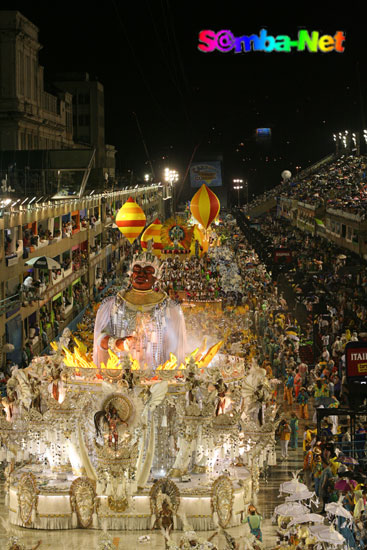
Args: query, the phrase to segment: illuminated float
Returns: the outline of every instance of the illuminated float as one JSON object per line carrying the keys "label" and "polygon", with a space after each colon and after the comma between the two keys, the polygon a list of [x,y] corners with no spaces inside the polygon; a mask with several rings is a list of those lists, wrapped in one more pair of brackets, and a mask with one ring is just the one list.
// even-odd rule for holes
{"label": "illuminated float", "polygon": [[[243,359],[226,357],[220,353],[223,341],[207,346],[206,341],[189,352],[186,344],[183,348],[185,324],[181,309],[172,303],[164,292],[152,294],[153,275],[159,273],[158,259],[148,253],[132,262],[132,289],[122,291],[102,303],[97,314],[93,357],[89,347],[65,330],[58,343],[53,343],[53,355],[35,358],[27,369],[14,371],[8,383],[7,396],[2,402],[7,416],[0,418],[0,459],[6,461],[6,504],[11,524],[34,529],[65,529],[82,528],[132,530],[150,530],[161,515],[163,505],[170,508],[175,527],[182,530],[185,517],[195,530],[212,530],[219,524],[223,529],[239,524],[258,488],[259,468],[263,461],[272,462],[274,454],[274,410],[271,406],[272,388],[261,369],[244,363]],[[178,333],[169,334],[174,325]]]}

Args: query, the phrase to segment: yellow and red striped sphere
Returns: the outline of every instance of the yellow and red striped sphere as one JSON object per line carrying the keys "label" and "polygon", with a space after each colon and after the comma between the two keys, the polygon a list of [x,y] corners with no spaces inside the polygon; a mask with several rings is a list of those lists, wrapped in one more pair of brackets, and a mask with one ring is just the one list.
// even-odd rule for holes
{"label": "yellow and red striped sphere", "polygon": [[191,201],[190,208],[192,215],[196,219],[206,230],[212,222],[216,218],[219,213],[220,209],[220,202],[217,196],[204,183],[193,197]]}
{"label": "yellow and red striped sphere", "polygon": [[160,257],[162,249],[163,249],[163,245],[161,241],[161,234],[162,224],[158,218],[157,218],[146,228],[141,237],[141,245],[143,250],[146,251],[147,249],[147,242],[151,239],[153,240],[153,244],[152,251],[155,256]]}
{"label": "yellow and red striped sphere", "polygon": [[128,240],[132,244],[136,238],[140,235],[145,226],[146,220],[145,214],[141,207],[134,201],[132,197],[129,197],[117,214],[115,222],[121,232]]}

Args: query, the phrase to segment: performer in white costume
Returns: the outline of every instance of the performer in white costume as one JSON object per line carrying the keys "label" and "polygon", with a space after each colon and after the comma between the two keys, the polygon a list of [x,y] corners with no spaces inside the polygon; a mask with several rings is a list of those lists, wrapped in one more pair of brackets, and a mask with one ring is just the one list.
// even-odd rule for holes
{"label": "performer in white costume", "polygon": [[109,357],[108,348],[119,355],[128,350],[134,359],[138,360],[142,368],[155,368],[169,359],[170,352],[177,356],[178,364],[185,359],[186,333],[184,317],[180,306],[168,297],[166,293],[160,290],[154,290],[153,285],[159,275],[159,260],[150,254],[145,253],[133,260],[131,274],[131,286],[125,290],[121,290],[117,295],[106,299],[99,308],[95,323],[93,360],[98,367],[102,362],[106,364]]}

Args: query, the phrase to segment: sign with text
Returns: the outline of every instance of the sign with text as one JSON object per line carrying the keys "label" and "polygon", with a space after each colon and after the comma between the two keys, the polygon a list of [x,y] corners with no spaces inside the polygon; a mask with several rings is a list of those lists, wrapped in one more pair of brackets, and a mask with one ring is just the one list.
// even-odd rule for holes
{"label": "sign with text", "polygon": [[348,379],[367,379],[367,342],[349,342],[346,346],[345,350],[346,356],[346,373]]}
{"label": "sign with text", "polygon": [[274,250],[273,259],[274,263],[281,264],[288,264],[292,262],[292,251],[288,249],[284,248],[281,248]]}
{"label": "sign with text", "polygon": [[196,188],[200,188],[204,183],[209,187],[217,187],[222,186],[221,163],[220,161],[209,161],[207,162],[196,162],[191,164],[190,171],[190,175],[191,187]]}

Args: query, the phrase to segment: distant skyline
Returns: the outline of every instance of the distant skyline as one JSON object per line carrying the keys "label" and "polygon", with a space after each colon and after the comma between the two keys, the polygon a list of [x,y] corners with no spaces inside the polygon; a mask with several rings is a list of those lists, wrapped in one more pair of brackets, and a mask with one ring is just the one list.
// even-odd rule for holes
{"label": "distant skyline", "polygon": [[[40,61],[45,67],[45,78],[50,81],[57,72],[88,72],[102,82],[105,90],[106,140],[118,148],[117,169],[132,169],[142,178],[148,167],[145,152],[133,112],[137,115],[153,164],[160,174],[164,163],[170,164],[183,173],[195,148],[197,160],[205,159],[205,155],[224,154],[225,178],[244,177],[250,181],[250,195],[279,182],[281,170],[290,169],[294,174],[297,165],[304,167],[331,152],[334,148],[332,132],[363,126],[367,84],[367,36],[355,9],[338,14],[316,12],[300,14],[297,6],[297,18],[286,17],[280,7],[266,2],[259,7],[259,15],[248,15],[248,6],[239,2],[144,0],[137,4],[107,0],[97,9],[91,4],[66,2],[56,8],[47,5],[17,4],[16,8],[40,28]],[[257,33],[264,27],[270,34],[296,35],[300,28],[332,35],[337,31],[345,31],[345,53],[310,53],[306,52],[274,53],[253,52],[245,54],[221,53],[202,54],[198,49],[198,34],[203,29],[230,29],[237,34]],[[254,139],[256,127],[271,127],[273,141],[267,145],[258,145]]]}

